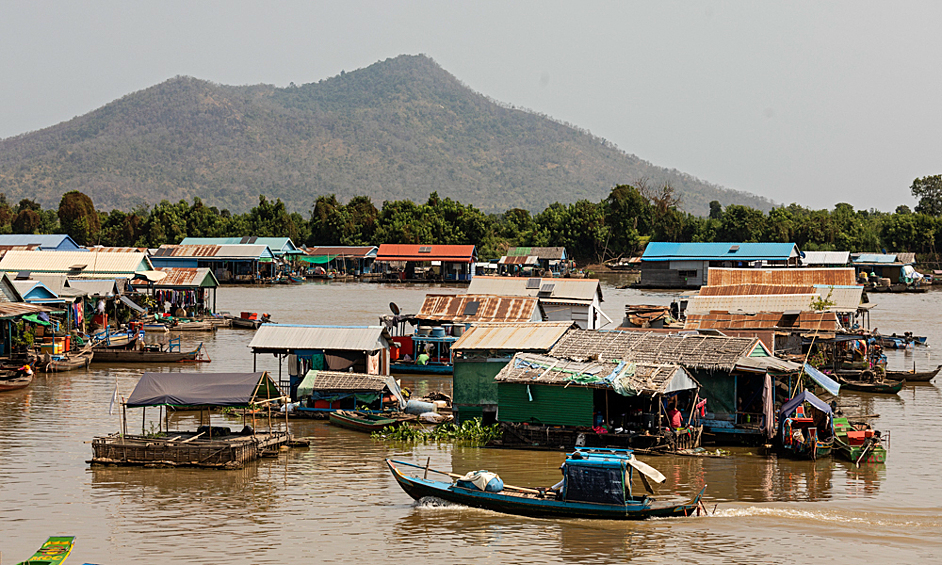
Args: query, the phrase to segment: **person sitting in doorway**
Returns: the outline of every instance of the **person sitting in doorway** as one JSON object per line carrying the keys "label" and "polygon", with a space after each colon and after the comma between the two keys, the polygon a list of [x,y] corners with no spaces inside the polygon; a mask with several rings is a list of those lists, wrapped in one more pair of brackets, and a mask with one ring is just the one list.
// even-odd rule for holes
{"label": "person sitting in doorway", "polygon": [[667,415],[670,425],[670,427],[674,429],[681,428],[683,423],[682,418],[681,412],[676,408],[676,402],[671,402],[668,407]]}

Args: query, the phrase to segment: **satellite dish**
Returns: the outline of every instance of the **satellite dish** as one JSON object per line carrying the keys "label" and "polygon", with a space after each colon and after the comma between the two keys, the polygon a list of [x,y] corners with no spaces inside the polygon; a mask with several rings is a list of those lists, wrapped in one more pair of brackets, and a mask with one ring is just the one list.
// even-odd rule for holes
{"label": "satellite dish", "polygon": [[396,303],[390,301],[389,306],[389,307],[391,311],[394,315],[399,315],[400,313],[400,309]]}

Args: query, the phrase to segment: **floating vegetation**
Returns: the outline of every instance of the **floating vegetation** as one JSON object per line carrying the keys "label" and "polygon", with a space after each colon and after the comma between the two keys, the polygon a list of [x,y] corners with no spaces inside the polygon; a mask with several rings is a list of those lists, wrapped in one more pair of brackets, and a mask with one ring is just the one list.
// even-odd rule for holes
{"label": "floating vegetation", "polygon": [[425,429],[407,424],[404,424],[394,428],[387,428],[372,433],[371,438],[386,441],[417,442],[441,442],[445,441],[467,443],[471,445],[482,445],[500,437],[499,425],[495,424],[488,426],[482,425],[481,418],[474,418],[459,425],[452,422],[447,422],[437,425],[431,429]]}

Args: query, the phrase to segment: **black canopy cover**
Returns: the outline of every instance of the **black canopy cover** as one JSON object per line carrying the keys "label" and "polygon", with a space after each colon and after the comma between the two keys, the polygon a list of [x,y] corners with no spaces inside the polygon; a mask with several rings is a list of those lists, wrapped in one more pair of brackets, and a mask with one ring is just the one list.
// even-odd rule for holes
{"label": "black canopy cover", "polygon": [[241,407],[248,406],[254,401],[282,397],[281,393],[267,372],[241,373],[156,373],[146,372],[142,377],[126,403],[127,407],[142,407],[166,405],[177,406],[220,406]]}

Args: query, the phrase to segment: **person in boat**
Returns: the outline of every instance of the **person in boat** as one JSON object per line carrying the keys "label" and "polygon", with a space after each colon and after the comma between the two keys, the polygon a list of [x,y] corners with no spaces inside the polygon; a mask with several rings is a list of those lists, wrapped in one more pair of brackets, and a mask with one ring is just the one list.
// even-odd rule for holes
{"label": "person in boat", "polygon": [[418,356],[416,360],[416,365],[427,365],[430,359],[430,356],[427,351],[423,350]]}

